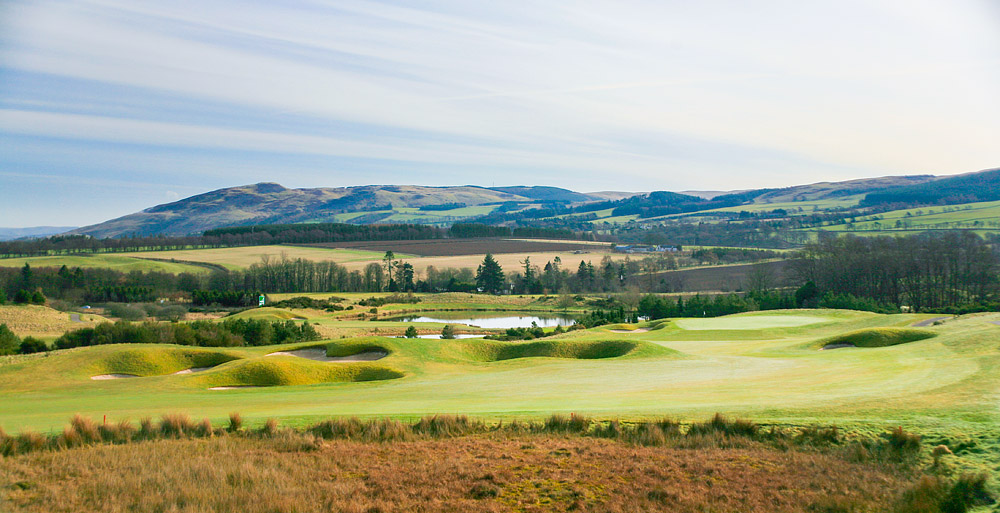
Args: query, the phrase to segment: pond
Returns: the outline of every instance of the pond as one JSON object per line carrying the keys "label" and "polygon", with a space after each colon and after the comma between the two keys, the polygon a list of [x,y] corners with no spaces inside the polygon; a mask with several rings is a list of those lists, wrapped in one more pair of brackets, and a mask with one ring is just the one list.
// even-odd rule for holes
{"label": "pond", "polygon": [[382,320],[399,322],[461,324],[487,329],[504,329],[516,327],[530,327],[534,321],[539,327],[571,326],[574,322],[574,318],[566,315],[552,314],[497,312],[432,312],[425,315],[417,314],[388,318]]}

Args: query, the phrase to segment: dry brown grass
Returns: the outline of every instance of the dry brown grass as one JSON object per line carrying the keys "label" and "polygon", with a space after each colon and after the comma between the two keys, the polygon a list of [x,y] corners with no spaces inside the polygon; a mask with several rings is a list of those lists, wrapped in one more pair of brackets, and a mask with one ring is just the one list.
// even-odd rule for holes
{"label": "dry brown grass", "polygon": [[849,463],[825,453],[772,450],[761,445],[740,449],[683,449],[637,446],[599,438],[545,434],[485,434],[443,439],[369,443],[346,440],[318,441],[310,435],[284,430],[272,438],[221,436],[203,439],[162,440],[121,445],[98,445],[60,451],[44,451],[4,459],[0,469],[0,509],[29,512],[94,511],[343,512],[434,511],[628,511],[719,512],[736,511],[801,512],[847,504],[859,511],[885,511],[908,482],[892,469]]}
{"label": "dry brown grass", "polygon": [[1,305],[0,310],[0,324],[6,324],[16,334],[21,337],[29,336],[42,337],[60,336],[67,331],[88,327],[92,328],[106,319],[92,314],[79,314],[81,322],[71,322],[70,314],[39,305]]}

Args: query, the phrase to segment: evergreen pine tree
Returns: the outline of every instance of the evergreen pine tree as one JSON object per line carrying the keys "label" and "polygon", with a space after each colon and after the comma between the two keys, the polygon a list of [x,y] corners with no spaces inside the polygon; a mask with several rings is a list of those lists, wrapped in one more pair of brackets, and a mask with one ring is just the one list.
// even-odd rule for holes
{"label": "evergreen pine tree", "polygon": [[491,254],[487,253],[482,264],[478,267],[476,275],[476,281],[479,288],[484,292],[491,294],[500,294],[504,291],[505,276],[499,263],[493,258]]}

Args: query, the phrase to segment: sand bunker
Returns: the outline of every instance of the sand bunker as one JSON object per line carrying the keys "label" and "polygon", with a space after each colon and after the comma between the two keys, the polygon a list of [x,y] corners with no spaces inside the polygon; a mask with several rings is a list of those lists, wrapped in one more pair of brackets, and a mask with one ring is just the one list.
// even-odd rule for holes
{"label": "sand bunker", "polygon": [[612,333],[622,334],[639,333],[645,333],[651,331],[647,328],[639,328],[634,330],[616,329],[608,330]]}
{"label": "sand bunker", "polygon": [[140,377],[141,376],[130,374],[105,374],[93,376],[89,379],[96,380],[109,380],[113,379],[134,378]]}
{"label": "sand bunker", "polygon": [[183,375],[190,374],[207,370],[213,367],[195,367],[191,368],[182,370],[172,373],[172,375]]}
{"label": "sand bunker", "polygon": [[333,357],[327,356],[325,348],[312,348],[310,349],[304,349],[271,353],[265,356],[291,356],[304,358],[316,361],[327,362],[362,362],[379,360],[389,355],[384,351],[368,351],[346,356],[338,357]]}
{"label": "sand bunker", "polygon": [[232,386],[224,386],[210,387],[209,390],[231,390],[235,389],[256,388],[260,388],[260,386],[254,385],[236,385]]}
{"label": "sand bunker", "polygon": [[837,349],[841,348],[856,347],[854,344],[844,343],[837,343],[833,344],[829,344],[819,349],[824,350]]}

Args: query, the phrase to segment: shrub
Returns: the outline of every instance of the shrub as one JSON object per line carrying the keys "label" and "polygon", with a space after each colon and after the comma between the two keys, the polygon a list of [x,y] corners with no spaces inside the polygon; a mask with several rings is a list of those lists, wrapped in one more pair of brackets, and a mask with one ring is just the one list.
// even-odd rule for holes
{"label": "shrub", "polygon": [[278,421],[273,418],[269,418],[261,428],[260,431],[262,435],[269,436],[274,436],[278,431]]}
{"label": "shrub", "polygon": [[79,435],[84,443],[94,443],[103,440],[97,426],[90,418],[86,418],[80,415],[75,415],[71,421],[70,425]]}
{"label": "shrub", "polygon": [[452,325],[445,325],[441,333],[441,339],[455,339],[454,329]]}
{"label": "shrub", "polygon": [[238,412],[234,412],[229,414],[229,421],[228,432],[238,432],[242,429],[243,421],[241,416]]}
{"label": "shrub", "polygon": [[183,414],[167,414],[162,417],[159,428],[160,434],[165,437],[182,437],[192,432],[194,427],[189,417]]}
{"label": "shrub", "polygon": [[144,417],[140,419],[140,424],[139,437],[143,439],[149,439],[154,438],[156,434],[152,419],[149,417]]}
{"label": "shrub", "polygon": [[20,339],[12,332],[6,324],[0,324],[0,355],[7,355],[16,353],[19,348]]}
{"label": "shrub", "polygon": [[757,435],[760,427],[751,421],[742,419],[731,420],[717,412],[710,421],[693,424],[689,429],[688,434],[704,434],[719,433],[731,436],[738,436],[753,437]]}
{"label": "shrub", "polygon": [[839,429],[835,426],[826,427],[814,426],[802,427],[797,440],[802,443],[812,443],[835,444],[840,442]]}
{"label": "shrub", "polygon": [[638,428],[635,442],[640,445],[647,446],[662,446],[666,444],[666,437],[662,429],[655,423],[644,423]]}
{"label": "shrub", "polygon": [[192,431],[195,436],[202,437],[211,437],[214,433],[213,428],[209,419],[205,418],[200,422],[194,426]]}
{"label": "shrub", "polygon": [[976,474],[963,474],[958,477],[941,500],[940,507],[942,513],[964,513],[972,507],[992,504],[996,502],[986,488],[988,476],[984,473]]}
{"label": "shrub", "polygon": [[891,431],[887,436],[889,447],[895,452],[901,455],[909,454],[913,454],[919,451],[921,443],[921,436],[917,434],[907,432],[900,426]]}
{"label": "shrub", "polygon": [[47,344],[43,341],[30,336],[23,338],[19,347],[19,354],[30,354],[49,351],[49,349]]}
{"label": "shrub", "polygon": [[418,333],[415,327],[411,325],[406,329],[404,337],[409,338],[418,338]]}
{"label": "shrub", "polygon": [[115,303],[108,306],[107,310],[111,316],[119,318],[123,320],[132,321],[140,321],[146,319],[147,315],[144,309],[139,307],[116,303]]}
{"label": "shrub", "polygon": [[40,450],[46,446],[46,438],[36,432],[31,431],[27,431],[20,434],[16,439],[14,453],[17,454],[23,454]]}
{"label": "shrub", "polygon": [[548,432],[569,433],[583,433],[587,432],[592,422],[590,418],[573,414],[568,417],[558,414],[554,414],[545,421],[544,430]]}
{"label": "shrub", "polygon": [[412,426],[413,433],[423,434],[435,437],[451,437],[464,435],[482,426],[478,423],[473,423],[467,416],[437,415],[429,417],[425,416]]}
{"label": "shrub", "polygon": [[77,431],[72,426],[68,426],[63,429],[62,434],[57,438],[56,443],[59,448],[71,448],[80,446],[84,443],[83,439]]}
{"label": "shrub", "polygon": [[0,456],[9,456],[13,455],[14,451],[14,439],[8,435],[1,427],[0,429]]}

